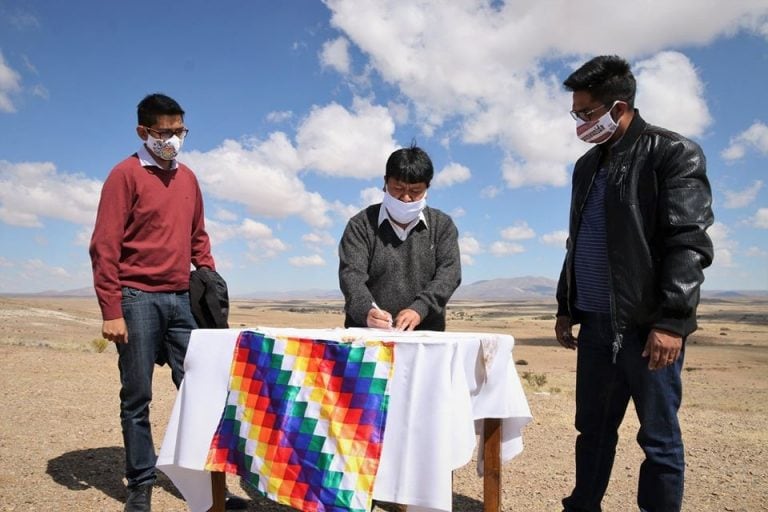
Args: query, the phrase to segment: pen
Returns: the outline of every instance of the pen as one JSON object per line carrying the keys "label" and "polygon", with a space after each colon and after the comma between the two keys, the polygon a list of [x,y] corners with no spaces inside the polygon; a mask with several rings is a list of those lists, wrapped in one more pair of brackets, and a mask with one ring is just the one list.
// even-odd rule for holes
{"label": "pen", "polygon": [[[373,302],[372,303],[372,307],[376,309],[377,311],[382,312],[384,311],[377,305],[375,301]],[[388,324],[391,329],[392,326],[392,321],[391,316],[388,321]]]}

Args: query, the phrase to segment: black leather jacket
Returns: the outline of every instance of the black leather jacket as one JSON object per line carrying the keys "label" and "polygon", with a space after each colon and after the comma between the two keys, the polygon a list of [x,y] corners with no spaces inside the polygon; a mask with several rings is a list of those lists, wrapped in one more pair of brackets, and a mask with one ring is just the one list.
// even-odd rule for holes
{"label": "black leather jacket", "polygon": [[676,133],[646,123],[635,109],[635,115],[622,139],[612,147],[594,146],[575,163],[572,181],[572,194],[567,252],[557,289],[558,315],[570,316],[574,324],[580,322],[575,309],[574,250],[583,208],[597,170],[603,161],[608,170],[605,203],[611,313],[615,336],[614,351],[620,349],[623,333],[632,328],[645,327],[663,329],[685,337],[696,329],[696,311],[699,301],[699,289],[704,279],[703,270],[712,263],[713,245],[705,230],[714,220],[711,205],[711,190],[706,174],[705,156],[698,145]]}

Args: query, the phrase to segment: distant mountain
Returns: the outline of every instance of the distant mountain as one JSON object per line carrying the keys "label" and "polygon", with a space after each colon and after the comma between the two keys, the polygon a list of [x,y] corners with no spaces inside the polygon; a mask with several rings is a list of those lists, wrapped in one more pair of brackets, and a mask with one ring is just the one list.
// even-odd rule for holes
{"label": "distant mountain", "polygon": [[273,291],[255,292],[233,295],[233,299],[270,300],[282,301],[299,300],[340,300],[344,298],[339,290],[315,289],[309,289],[305,290]]}
{"label": "distant mountain", "polygon": [[709,299],[735,299],[758,298],[768,298],[768,290],[702,290],[701,294],[702,298]]}
{"label": "distant mountain", "polygon": [[[451,300],[480,301],[540,300],[549,299],[554,300],[557,284],[555,280],[538,276],[526,276],[510,278],[498,278],[460,285]],[[281,291],[267,291],[238,294],[231,294],[231,299],[274,300],[280,301],[301,300],[343,300],[341,292],[337,289],[312,289]],[[768,290],[702,290],[702,298],[706,300],[739,300],[752,298],[759,299],[768,299]],[[96,297],[92,285],[81,288],[66,290],[49,290],[33,293],[0,293],[4,296],[31,297]]]}
{"label": "distant mountain", "polygon": [[[554,299],[557,282],[549,278],[526,276],[524,277],[486,280],[460,286],[453,296],[451,300],[511,300]],[[339,300],[344,298],[338,289],[331,290],[325,289],[309,289],[274,292],[254,292],[232,296],[237,299],[274,300]]]}
{"label": "distant mountain", "polygon": [[533,276],[510,278],[501,278],[479,281],[469,284],[460,286],[453,296],[451,300],[474,300],[478,301],[497,300],[509,300],[554,299],[558,282],[548,278]]}
{"label": "distant mountain", "polygon": [[0,295],[20,297],[95,297],[95,292],[92,286],[67,290],[47,290],[39,292],[29,293],[20,292],[10,293],[2,293]]}

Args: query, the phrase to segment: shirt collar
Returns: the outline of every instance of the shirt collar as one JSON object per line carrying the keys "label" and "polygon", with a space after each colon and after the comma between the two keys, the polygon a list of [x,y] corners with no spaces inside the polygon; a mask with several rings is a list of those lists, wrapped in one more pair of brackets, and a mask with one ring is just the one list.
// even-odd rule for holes
{"label": "shirt collar", "polygon": [[428,227],[427,221],[423,211],[419,213],[418,217],[404,228],[402,228],[392,220],[382,203],[379,214],[378,223],[379,227],[385,220],[389,222],[395,233],[401,240],[405,240],[410,232],[422,221],[427,229]]}
{"label": "shirt collar", "polygon": [[[142,143],[137,153],[140,162],[143,167],[159,167],[156,160],[153,157],[147,148],[145,144]],[[171,161],[170,170],[174,170],[178,168],[178,161],[175,159]]]}

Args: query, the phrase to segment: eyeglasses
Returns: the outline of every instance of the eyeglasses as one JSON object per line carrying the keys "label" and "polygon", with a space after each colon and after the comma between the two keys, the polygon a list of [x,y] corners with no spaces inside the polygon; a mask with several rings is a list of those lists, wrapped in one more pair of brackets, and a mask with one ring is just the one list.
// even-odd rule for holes
{"label": "eyeglasses", "polygon": [[572,116],[574,120],[590,121],[592,114],[599,110],[608,107],[604,104],[589,110],[570,111],[570,115]]}
{"label": "eyeglasses", "polygon": [[153,135],[153,137],[158,138],[164,141],[169,139],[174,135],[182,139],[189,133],[189,129],[185,128],[181,128],[174,130],[158,130],[145,126],[143,127]]}

